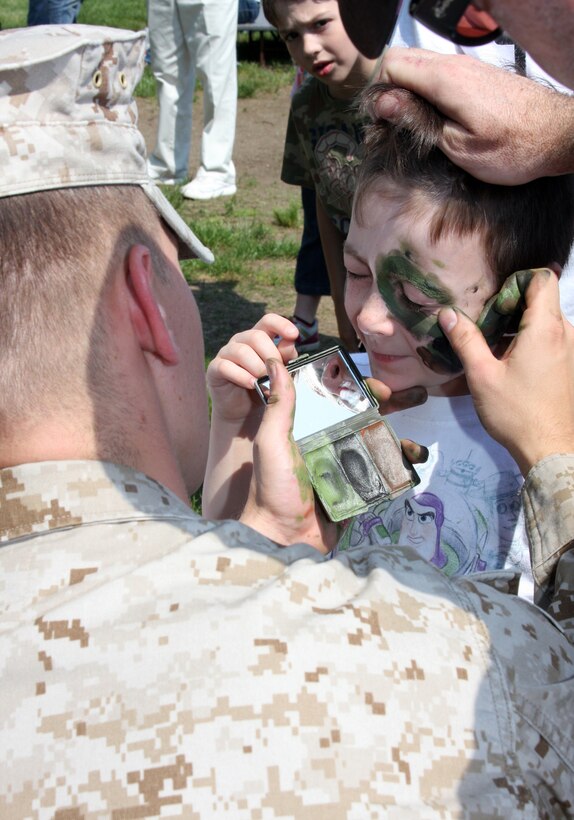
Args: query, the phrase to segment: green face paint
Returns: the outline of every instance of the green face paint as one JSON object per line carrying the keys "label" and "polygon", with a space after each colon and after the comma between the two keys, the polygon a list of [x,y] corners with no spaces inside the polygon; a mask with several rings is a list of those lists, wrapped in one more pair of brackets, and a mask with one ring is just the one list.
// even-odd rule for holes
{"label": "green face paint", "polygon": [[[286,366],[293,375],[297,401],[294,422],[299,434],[290,433],[291,461],[292,469],[302,500],[309,501],[315,493],[331,521],[338,522],[367,511],[369,505],[385,498],[392,498],[420,481],[411,465],[405,462],[399,441],[380,415],[377,403],[350,357],[341,347],[332,349],[296,360]],[[352,401],[346,396],[345,412],[341,417],[339,402],[334,403],[332,391],[337,385],[359,397],[360,401]],[[269,380],[266,375],[256,382],[257,391],[264,402],[269,403]],[[317,391],[309,388],[309,383],[327,388]],[[329,388],[326,380],[327,368],[333,382]],[[309,415],[311,419],[307,425],[303,423]]]}
{"label": "green face paint", "polygon": [[[408,248],[402,248],[377,259],[377,284],[382,297],[394,318],[398,321],[417,339],[432,338],[431,343],[417,347],[417,352],[426,367],[438,373],[452,373],[460,371],[461,367],[459,360],[452,351],[438,324],[438,308],[445,306],[454,306],[454,298],[450,291],[443,286],[434,274],[421,271],[408,257]],[[429,314],[430,307],[418,305],[410,300],[403,291],[405,283],[413,286],[437,306],[436,313]]]}
{"label": "green face paint", "polygon": [[[426,367],[439,374],[459,373],[462,369],[461,363],[449,344],[438,323],[438,313],[429,315],[429,308],[416,305],[404,293],[403,284],[407,283],[418,289],[422,294],[436,303],[437,307],[455,306],[452,294],[444,288],[433,274],[423,272],[406,256],[407,250],[396,250],[377,260],[377,282],[380,293],[393,317],[398,321],[417,339],[430,338],[429,343],[417,347],[417,352]],[[533,275],[531,270],[517,272],[506,279],[499,292],[486,303],[476,323],[483,333],[491,348],[500,340],[502,335],[512,329],[512,325],[521,314],[524,306],[523,295]]]}
{"label": "green face paint", "polygon": [[345,477],[330,445],[325,445],[315,450],[305,454],[304,457],[311,480],[329,516],[336,521],[352,515],[365,506],[363,501],[355,492],[349,483],[345,482]]}
{"label": "green face paint", "polygon": [[407,255],[407,249],[393,251],[377,260],[377,284],[381,295],[395,319],[417,338],[423,338],[429,334],[429,330],[436,322],[436,314],[429,315],[430,307],[417,304],[408,298],[404,291],[404,284],[412,285],[425,297],[435,303],[437,309],[443,306],[454,306],[454,300],[450,291],[443,286],[434,274],[421,271]]}
{"label": "green face paint", "polygon": [[[524,308],[524,295],[535,271],[528,269],[511,274],[504,282],[500,290],[487,301],[476,323],[483,334],[490,348],[494,348],[504,334],[516,331]],[[417,352],[427,367],[436,372],[444,373],[461,371],[463,367],[437,323],[430,333],[434,340],[424,347],[417,348]]]}

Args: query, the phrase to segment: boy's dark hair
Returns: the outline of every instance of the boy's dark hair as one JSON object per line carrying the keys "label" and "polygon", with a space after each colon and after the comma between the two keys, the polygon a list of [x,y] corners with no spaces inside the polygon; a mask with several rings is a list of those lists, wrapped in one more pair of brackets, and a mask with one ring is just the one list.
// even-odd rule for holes
{"label": "boy's dark hair", "polygon": [[[261,0],[263,11],[266,18],[271,24],[277,28],[281,27],[280,19],[276,9],[286,4],[290,0]],[[322,0],[315,0],[315,2],[319,2]]]}
{"label": "boy's dark hair", "polygon": [[261,3],[265,17],[271,24],[277,28],[281,27],[276,10],[279,0],[261,0]]}
{"label": "boy's dark hair", "polygon": [[[361,220],[362,205],[366,194],[385,181],[397,186],[397,196],[411,191],[413,195],[421,194],[437,208],[431,221],[430,238],[433,243],[446,233],[461,237],[478,231],[483,234],[487,262],[501,282],[514,271],[545,266],[554,262],[566,264],[574,237],[574,174],[541,178],[519,186],[504,186],[480,181],[453,163],[437,146],[443,125],[443,116],[428,102],[408,91],[385,84],[375,84],[367,89],[361,97],[360,108],[372,121],[365,129],[364,156],[358,179],[354,205],[357,219]],[[390,90],[395,94],[405,95],[410,115],[408,125],[396,126],[375,116],[375,101]],[[405,213],[417,206],[414,198],[405,205]]]}

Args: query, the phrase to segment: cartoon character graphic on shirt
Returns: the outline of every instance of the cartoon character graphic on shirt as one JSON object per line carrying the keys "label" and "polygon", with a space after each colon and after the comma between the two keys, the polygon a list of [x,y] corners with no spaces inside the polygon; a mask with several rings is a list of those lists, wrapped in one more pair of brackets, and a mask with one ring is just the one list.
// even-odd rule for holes
{"label": "cartoon character graphic on shirt", "polygon": [[449,576],[500,568],[512,560],[513,539],[519,528],[519,477],[510,471],[494,473],[484,480],[480,479],[480,466],[474,464],[470,453],[466,458],[453,460],[448,469],[441,468],[435,459],[433,464],[423,466],[421,485],[391,502],[381,502],[352,521],[344,533],[337,550],[349,549],[360,544],[402,544],[412,546],[420,555]]}

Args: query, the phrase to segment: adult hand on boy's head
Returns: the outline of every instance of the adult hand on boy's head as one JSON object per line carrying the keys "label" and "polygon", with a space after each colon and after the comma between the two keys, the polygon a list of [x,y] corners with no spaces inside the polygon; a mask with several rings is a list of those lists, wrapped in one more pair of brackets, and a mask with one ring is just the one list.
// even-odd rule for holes
{"label": "adult hand on boy's head", "polygon": [[574,329],[560,311],[558,280],[550,270],[537,271],[525,294],[526,307],[517,335],[500,361],[493,355],[479,329],[469,318],[451,308],[442,309],[439,315],[440,325],[463,364],[467,381],[480,419],[487,432],[507,448],[525,476],[533,465],[550,454],[574,452]]}
{"label": "adult hand on boy's head", "polygon": [[[437,145],[451,160],[479,179],[496,184],[517,185],[539,178],[574,171],[574,153],[571,136],[574,125],[574,99],[529,79],[465,55],[446,55],[415,48],[391,48],[383,58],[379,79],[414,92],[430,102],[445,116],[442,137]],[[406,98],[387,92],[375,110],[378,115],[394,123],[407,122],[410,115]]]}
{"label": "adult hand on boy's head", "polygon": [[248,500],[240,520],[277,543],[287,545],[303,542],[311,545],[323,553],[335,547],[338,527],[326,518],[315,498],[305,465],[292,436],[292,429],[295,405],[295,387],[290,374],[278,359],[269,359],[267,365],[270,381],[271,394],[258,432],[254,442],[253,457],[253,471]]}

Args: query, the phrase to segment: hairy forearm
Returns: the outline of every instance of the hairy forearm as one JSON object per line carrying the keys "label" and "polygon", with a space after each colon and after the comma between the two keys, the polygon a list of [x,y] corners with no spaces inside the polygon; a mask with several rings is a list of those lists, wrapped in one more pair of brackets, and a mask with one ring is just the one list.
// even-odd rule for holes
{"label": "hairy forearm", "polygon": [[[437,146],[455,162],[479,179],[501,185],[519,185],[540,177],[574,172],[574,97],[548,88],[543,84],[464,55],[445,55],[419,49],[394,48],[388,51],[382,64],[380,79],[426,98],[444,115],[442,136]],[[376,108],[378,115],[397,124],[407,122],[411,114],[407,98],[391,94],[384,94]]]}
{"label": "hairy forearm", "polygon": [[555,92],[548,99],[548,107],[544,110],[534,112],[538,122],[533,124],[533,129],[539,137],[539,150],[533,153],[539,158],[540,165],[537,172],[533,167],[532,177],[541,176],[553,176],[574,173],[574,96]]}

